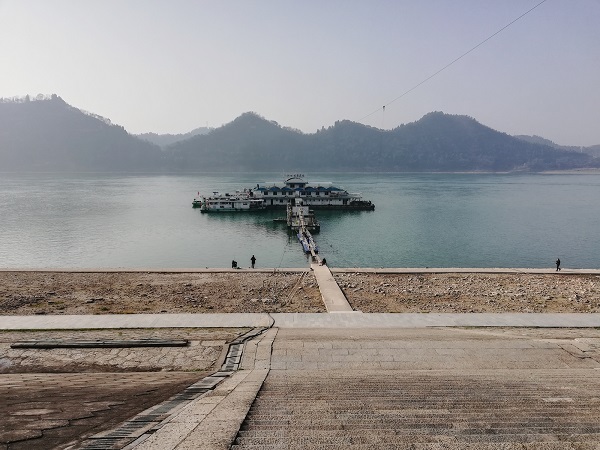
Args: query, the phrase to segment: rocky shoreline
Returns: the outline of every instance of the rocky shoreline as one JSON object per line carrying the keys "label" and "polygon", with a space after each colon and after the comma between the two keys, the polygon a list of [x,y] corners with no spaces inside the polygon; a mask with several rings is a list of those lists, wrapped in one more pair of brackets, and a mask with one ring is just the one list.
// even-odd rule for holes
{"label": "rocky shoreline", "polygon": [[381,274],[351,273],[335,275],[336,280],[344,292],[353,309],[371,313],[433,312],[442,313],[500,313],[507,312],[530,313],[553,313],[568,312],[587,313],[600,312],[600,275],[553,274],[459,273],[429,274]]}
{"label": "rocky shoreline", "polygon": [[[235,313],[296,312],[313,313],[326,312],[315,278],[310,271],[288,272],[244,271],[210,273],[182,272],[62,272],[6,271],[0,272],[0,315],[64,314],[207,313]],[[358,268],[355,272],[334,273],[334,277],[354,309],[368,313],[437,312],[441,313],[490,312],[563,312],[600,313],[600,276],[576,274],[472,273],[446,273],[378,274],[361,272]]]}

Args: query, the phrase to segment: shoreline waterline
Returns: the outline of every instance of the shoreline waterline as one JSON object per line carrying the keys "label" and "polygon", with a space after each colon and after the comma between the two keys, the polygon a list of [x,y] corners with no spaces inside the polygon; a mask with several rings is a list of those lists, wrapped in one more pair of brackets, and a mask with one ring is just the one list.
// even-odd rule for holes
{"label": "shoreline waterline", "polygon": [[[427,273],[434,274],[457,273],[466,274],[470,273],[493,274],[551,274],[564,275],[568,274],[587,275],[600,275],[600,269],[561,268],[557,273],[556,268],[433,268],[429,267],[421,268],[398,268],[346,267],[328,267],[332,273],[354,273],[358,272],[369,274],[410,274]],[[263,274],[268,273],[295,273],[310,272],[312,268],[242,268],[232,269],[226,268],[107,268],[93,268],[0,268],[0,272],[82,273],[206,273],[252,273]]]}

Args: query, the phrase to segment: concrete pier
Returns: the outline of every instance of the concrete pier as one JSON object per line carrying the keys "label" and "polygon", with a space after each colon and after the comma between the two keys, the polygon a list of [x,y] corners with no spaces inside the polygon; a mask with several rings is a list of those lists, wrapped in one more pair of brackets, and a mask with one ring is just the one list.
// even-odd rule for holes
{"label": "concrete pier", "polygon": [[321,265],[317,263],[311,263],[311,269],[313,270],[315,278],[318,284],[322,297],[324,303],[328,313],[353,312],[353,310],[349,303],[333,277],[332,273],[326,265]]}

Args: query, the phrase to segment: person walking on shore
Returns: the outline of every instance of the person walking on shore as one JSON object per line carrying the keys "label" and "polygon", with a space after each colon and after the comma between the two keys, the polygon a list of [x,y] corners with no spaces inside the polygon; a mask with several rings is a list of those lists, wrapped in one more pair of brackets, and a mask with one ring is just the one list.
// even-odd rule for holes
{"label": "person walking on shore", "polygon": [[558,258],[555,263],[556,263],[556,271],[560,271],[561,270],[560,268],[560,264],[561,262],[559,258]]}
{"label": "person walking on shore", "polygon": [[254,270],[256,259],[254,255],[252,255],[251,260],[251,266]]}

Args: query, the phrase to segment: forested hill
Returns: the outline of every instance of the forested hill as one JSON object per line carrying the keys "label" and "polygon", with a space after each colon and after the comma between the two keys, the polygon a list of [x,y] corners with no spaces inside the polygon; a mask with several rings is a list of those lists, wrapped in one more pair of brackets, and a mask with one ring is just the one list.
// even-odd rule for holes
{"label": "forested hill", "polygon": [[600,157],[600,145],[588,146],[589,147],[579,146],[567,146],[559,145],[550,140],[537,136],[519,135],[515,135],[516,138],[530,142],[551,146],[551,147],[563,150],[581,152],[586,153],[594,157]]}
{"label": "forested hill", "polygon": [[0,101],[0,171],[38,171],[60,172],[83,171],[107,172],[120,171],[142,171],[155,170],[165,164],[159,147],[130,135],[123,127],[111,124],[109,120],[96,115],[84,112],[69,105],[56,95],[50,97],[33,101],[27,97],[18,101]]}
{"label": "forested hill", "polygon": [[557,149],[547,145],[527,142],[489,128],[468,117],[434,112],[413,123],[403,125],[390,131],[381,130],[349,121],[340,121],[313,134],[304,134],[268,121],[253,113],[245,113],[232,122],[205,135],[195,137],[168,147],[174,169],[276,171],[288,169],[313,171],[536,171],[598,166],[599,161],[584,153]]}
{"label": "forested hill", "polygon": [[34,100],[27,98],[0,102],[0,171],[136,171],[140,172],[277,171],[399,171],[535,171],[593,167],[600,167],[600,160],[584,153],[515,138],[482,125],[472,118],[435,112],[428,114],[418,121],[387,131],[348,121],[340,121],[313,134],[306,134],[265,119],[254,113],[245,113],[230,123],[204,134],[195,135],[162,148],[127,133],[123,127],[111,124],[109,120],[80,110],[67,104],[59,96]]}
{"label": "forested hill", "polygon": [[137,134],[136,137],[160,146],[165,147],[179,141],[185,140],[190,138],[196,135],[209,133],[211,129],[207,127],[199,127],[187,133],[179,134],[159,134],[150,132],[150,133]]}

